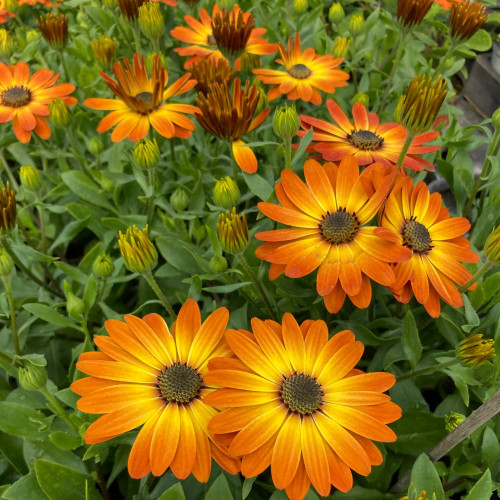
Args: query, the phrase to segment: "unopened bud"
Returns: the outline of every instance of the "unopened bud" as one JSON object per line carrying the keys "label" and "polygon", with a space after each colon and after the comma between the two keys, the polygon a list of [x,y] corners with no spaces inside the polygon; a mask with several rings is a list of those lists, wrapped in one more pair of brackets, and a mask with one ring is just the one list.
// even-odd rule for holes
{"label": "unopened bud", "polygon": [[65,281],[64,284],[66,299],[66,309],[70,317],[76,320],[82,319],[82,315],[85,309],[85,304],[83,300],[79,297],[74,294],[69,287]]}
{"label": "unopened bud", "polygon": [[284,141],[289,142],[297,133],[300,127],[300,119],[297,113],[294,105],[285,105],[275,111],[272,123],[274,133]]}
{"label": "unopened bud", "polygon": [[164,32],[164,22],[159,3],[150,1],[145,3],[139,7],[139,15],[138,20],[142,31],[147,38],[153,42],[157,42]]}
{"label": "unopened bud", "polygon": [[364,25],[364,18],[362,13],[356,13],[352,15],[351,16],[349,20],[349,30],[353,36],[355,36],[361,33],[363,29]]}
{"label": "unopened bud", "polygon": [[92,51],[95,58],[101,66],[105,67],[109,67],[111,65],[115,58],[117,50],[117,42],[116,40],[104,35],[97,39],[91,41],[91,45]]}
{"label": "unopened bud", "polygon": [[119,232],[119,246],[125,265],[130,272],[145,273],[152,271],[156,266],[158,261],[158,256],[157,251],[150,239],[148,233],[148,229],[147,225],[142,231],[135,226],[128,228],[125,234]]}
{"label": "unopened bud", "polygon": [[236,183],[232,178],[228,177],[223,178],[215,181],[215,185],[213,191],[213,197],[215,204],[223,208],[228,209],[235,206],[239,202],[240,196],[240,192],[238,187]]}
{"label": "unopened bud", "polygon": [[350,43],[350,39],[345,37],[340,36],[338,37],[337,37],[334,43],[332,54],[334,58],[343,58],[347,55],[349,48]]}
{"label": "unopened bud", "polygon": [[218,238],[224,251],[231,254],[237,254],[243,251],[248,244],[249,238],[249,233],[246,218],[244,214],[240,218],[236,212],[236,208],[233,208],[232,212],[227,211],[225,214],[220,214],[218,218],[217,229]]}
{"label": "unopened bud", "polygon": [[181,212],[186,209],[189,203],[189,197],[184,188],[178,187],[170,197],[170,202],[171,204],[177,212]]}
{"label": "unopened bud", "polygon": [[218,273],[223,273],[228,268],[228,264],[226,258],[220,255],[216,255],[211,259],[209,264],[211,269],[215,272]]}
{"label": "unopened bud", "polygon": [[8,58],[13,53],[14,49],[14,43],[12,38],[8,32],[3,27],[0,31],[0,57],[4,58]]}
{"label": "unopened bud", "polygon": [[492,126],[493,126],[495,130],[500,130],[500,107],[496,109],[496,110],[493,114],[491,119],[492,121]]}
{"label": "unopened bud", "polygon": [[98,136],[95,136],[90,139],[87,143],[87,148],[90,153],[97,156],[97,155],[101,154],[104,150],[104,146],[101,140]]}
{"label": "unopened bud", "polygon": [[93,264],[93,271],[96,276],[101,279],[106,279],[110,277],[113,273],[115,268],[113,261],[107,253],[103,253],[96,258]]}
{"label": "unopened bud", "polygon": [[47,380],[46,360],[41,356],[32,355],[29,357],[25,356],[17,358],[17,363],[21,365],[18,369],[18,380],[21,387],[29,391],[37,391],[45,388]]}
{"label": "unopened bud", "polygon": [[22,166],[21,165],[19,173],[21,184],[25,189],[36,192],[40,188],[42,180],[40,172],[35,168],[30,165]]}
{"label": "unopened bud", "polygon": [[4,248],[0,248],[0,277],[5,278],[3,277],[8,277],[12,271],[14,267],[14,263],[11,257]]}
{"label": "unopened bud", "polygon": [[293,7],[294,11],[299,14],[300,14],[304,13],[307,9],[307,0],[294,0]]}
{"label": "unopened bud", "polygon": [[353,103],[354,103],[358,102],[362,104],[366,107],[368,107],[369,103],[369,97],[366,93],[362,92],[359,92],[355,94],[353,98]]}
{"label": "unopened bud", "polygon": [[490,234],[486,240],[484,247],[484,252],[486,257],[489,261],[495,265],[500,265],[500,226],[497,226],[494,231]]}
{"label": "unopened bud", "polygon": [[28,43],[37,42],[38,42],[40,38],[40,33],[36,30],[32,29],[26,32],[26,40]]}
{"label": "unopened bud", "polygon": [[54,126],[59,127],[64,127],[68,125],[72,119],[67,106],[63,100],[59,98],[56,98],[51,101],[49,105],[49,116]]}
{"label": "unopened bud", "polygon": [[144,169],[148,169],[154,167],[158,162],[160,158],[160,151],[156,139],[151,140],[147,138],[141,139],[136,142],[134,147],[133,154],[134,158],[138,165]]}
{"label": "unopened bud", "polygon": [[329,10],[329,14],[328,15],[329,21],[336,24],[343,20],[345,16],[344,10],[341,4],[337,2],[333,2]]}
{"label": "unopened bud", "polygon": [[476,334],[466,338],[457,345],[457,356],[463,365],[472,367],[477,366],[494,357],[495,357],[494,343],[493,339],[483,339],[483,334]]}
{"label": "unopened bud", "polygon": [[450,414],[445,416],[445,428],[448,433],[452,432],[455,429],[461,424],[465,421],[466,417],[463,415],[452,411]]}

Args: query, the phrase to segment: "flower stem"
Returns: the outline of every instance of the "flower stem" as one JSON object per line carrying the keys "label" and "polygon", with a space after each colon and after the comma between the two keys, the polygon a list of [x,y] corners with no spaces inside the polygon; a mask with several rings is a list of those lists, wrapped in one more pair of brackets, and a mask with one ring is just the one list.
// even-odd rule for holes
{"label": "flower stem", "polygon": [[148,193],[147,210],[147,225],[149,226],[151,223],[154,211],[155,199],[154,201],[155,187],[155,168],[153,167],[148,170],[148,180],[150,189],[150,193]]}
{"label": "flower stem", "polygon": [[45,223],[45,215],[42,201],[38,199],[38,203],[37,208],[39,215],[40,226],[41,240],[42,251],[46,256],[48,252],[47,241]]}
{"label": "flower stem", "polygon": [[156,294],[171,317],[174,321],[178,318],[174,310],[161,290],[158,284],[150,271],[143,274],[148,283]]}
{"label": "flower stem", "polygon": [[61,62],[61,63],[63,70],[64,77],[67,82],[69,82],[69,74],[64,57],[64,53],[62,49],[58,51]]}
{"label": "flower stem", "polygon": [[0,159],[4,167],[10,182],[12,186],[16,191],[19,189],[19,185],[13,174],[5,157],[1,151],[0,152]]}
{"label": "flower stem", "polygon": [[455,50],[457,46],[456,43],[454,43],[452,39],[448,48],[445,54],[445,55],[440,57],[440,61],[438,65],[434,71],[432,75],[432,79],[436,78],[439,74],[440,75],[444,65],[445,65],[447,59],[452,55]]}
{"label": "flower stem", "polygon": [[291,145],[291,141],[290,139],[288,140],[284,140],[285,158],[285,168],[287,169],[291,169],[291,154],[292,150]]}
{"label": "flower stem", "polygon": [[494,263],[488,260],[486,260],[486,261],[482,266],[471,278],[468,282],[459,288],[459,292],[462,293],[469,289],[471,285],[472,285],[488,271],[492,266],[493,268]]}
{"label": "flower stem", "polygon": [[67,134],[71,144],[74,152],[79,162],[83,172],[91,179],[93,178],[91,174],[86,165],[85,158],[81,155],[78,144],[71,128],[72,127],[67,127]]}
{"label": "flower stem", "polygon": [[415,378],[422,375],[426,375],[442,369],[459,363],[460,360],[454,359],[449,361],[428,367],[402,376],[397,378],[397,382],[400,382],[404,380]]}
{"label": "flower stem", "polygon": [[48,400],[50,409],[67,423],[75,433],[78,437],[80,435],[78,426],[72,421],[69,415],[65,409],[60,405],[54,396],[50,393],[46,387],[43,387],[40,391],[46,398]]}
{"label": "flower stem", "polygon": [[23,354],[20,347],[18,330],[17,327],[16,312],[12,292],[10,280],[10,276],[3,276],[2,278],[5,288],[7,294],[10,311],[10,315],[12,332],[14,345],[16,354],[20,356]]}
{"label": "flower stem", "polygon": [[404,144],[397,161],[396,165],[397,167],[394,174],[390,188],[387,195],[388,197],[391,192],[395,184],[396,179],[398,175],[402,169],[402,165],[409,149],[414,139],[414,135],[409,131],[407,131],[407,135]]}
{"label": "flower stem", "polygon": [[253,271],[245,258],[241,252],[236,255],[245,269],[247,273],[252,281],[255,287],[257,292],[262,298],[271,316],[274,320],[279,321],[279,319],[276,313],[273,309],[262,286],[262,285]]}

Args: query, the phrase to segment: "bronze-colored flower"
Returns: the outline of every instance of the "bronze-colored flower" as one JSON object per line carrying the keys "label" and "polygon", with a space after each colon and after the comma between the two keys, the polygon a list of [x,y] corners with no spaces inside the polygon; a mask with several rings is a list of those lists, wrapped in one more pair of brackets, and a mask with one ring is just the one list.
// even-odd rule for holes
{"label": "bronze-colored flower", "polygon": [[457,40],[464,41],[470,39],[483,25],[489,16],[486,12],[486,7],[480,2],[464,0],[459,3],[452,2],[449,20],[450,28],[452,37]]}
{"label": "bronze-colored flower", "polygon": [[64,14],[54,14],[49,12],[45,16],[41,16],[36,22],[37,25],[43,37],[50,46],[56,49],[61,49],[66,45],[68,34],[68,17]]}
{"label": "bronze-colored flower", "polygon": [[16,203],[14,191],[10,187],[9,181],[7,182],[6,187],[0,189],[0,235],[6,234],[15,227],[16,221]]}
{"label": "bronze-colored flower", "polygon": [[120,10],[123,16],[129,21],[134,21],[138,18],[139,14],[139,7],[143,5],[147,0],[117,0]]}
{"label": "bronze-colored flower", "polygon": [[225,214],[223,213],[218,216],[217,231],[218,238],[224,251],[235,255],[241,252],[247,247],[249,239],[249,232],[245,214],[242,214],[241,219],[238,215],[234,206],[231,212],[228,210]]}
{"label": "bronze-colored flower", "polygon": [[494,357],[495,357],[494,340],[492,339],[483,339],[483,334],[477,334],[465,338],[465,339],[458,344],[457,349],[457,355],[463,365],[472,367],[477,366]]}
{"label": "bronze-colored flower", "polygon": [[116,55],[117,49],[117,41],[107,36],[104,35],[99,38],[91,41],[91,46],[94,56],[100,65],[104,67],[109,67],[112,63]]}
{"label": "bronze-colored flower", "polygon": [[423,19],[433,4],[434,0],[398,0],[397,19],[405,28],[411,28],[421,23]]}
{"label": "bronze-colored flower", "polygon": [[228,86],[233,82],[235,75],[226,59],[208,58],[204,58],[190,68],[191,73],[191,77],[197,81],[195,89],[205,95],[210,91],[210,85],[216,83],[220,84],[227,83]]}

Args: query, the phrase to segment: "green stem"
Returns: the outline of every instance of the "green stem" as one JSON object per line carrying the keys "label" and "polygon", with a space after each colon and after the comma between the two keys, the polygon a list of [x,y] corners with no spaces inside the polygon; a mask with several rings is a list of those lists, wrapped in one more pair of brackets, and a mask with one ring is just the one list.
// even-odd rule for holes
{"label": "green stem", "polygon": [[88,328],[87,323],[84,319],[80,323],[85,336],[85,340],[90,344],[88,345],[92,345],[92,340],[91,335]]}
{"label": "green stem", "polygon": [[172,163],[175,164],[176,160],[175,147],[175,137],[171,137],[173,138],[169,139],[170,148],[171,158]]}
{"label": "green stem", "polygon": [[178,318],[174,310],[161,290],[158,284],[150,271],[143,274],[148,283],[156,294],[173,320],[175,321]]}
{"label": "green stem", "polygon": [[15,351],[18,356],[21,356],[22,354],[19,341],[19,336],[17,326],[16,313],[12,291],[9,276],[3,276],[2,280],[4,284],[8,299],[10,311],[10,315],[12,332]]}
{"label": "green stem", "polygon": [[141,53],[141,47],[140,30],[136,22],[135,22],[130,26],[132,26],[133,36],[134,36],[134,40],[136,51],[136,53],[140,55]]}
{"label": "green stem", "polygon": [[37,208],[39,214],[40,226],[41,237],[42,251],[46,256],[48,253],[47,241],[45,223],[45,217],[43,205],[42,201],[38,199],[38,203]]}
{"label": "green stem", "polygon": [[96,301],[97,305],[100,301],[101,302],[105,289],[107,281],[107,279],[102,279],[101,281],[99,290]]}
{"label": "green stem", "polygon": [[404,380],[415,378],[422,375],[426,375],[434,372],[454,365],[460,362],[456,359],[454,359],[449,361],[428,367],[402,376],[397,378],[397,382],[400,382]]}
{"label": "green stem", "polygon": [[12,172],[7,161],[4,156],[2,152],[0,150],[0,159],[4,167],[10,182],[12,186],[16,191],[19,189],[19,185]]}
{"label": "green stem", "polygon": [[273,309],[262,286],[261,282],[260,282],[248,263],[244,256],[242,252],[241,252],[236,255],[245,269],[247,273],[252,281],[255,287],[257,292],[262,298],[271,316],[274,320],[279,321],[279,319],[276,313]]}
{"label": "green stem", "polygon": [[446,60],[452,55],[455,50],[457,46],[457,45],[452,39],[448,48],[444,56],[440,57],[440,61],[438,65],[434,71],[432,75],[432,79],[436,78],[439,74],[440,75],[443,68],[446,63]]}
{"label": "green stem", "polygon": [[69,76],[69,71],[68,71],[64,57],[64,53],[62,49],[61,49],[57,52],[59,52],[59,58],[60,56],[61,63],[63,70],[65,81],[69,82],[70,81]]}
{"label": "green stem", "polygon": [[155,170],[153,166],[152,168],[148,169],[148,178],[150,190],[150,193],[148,193],[147,210],[146,209],[147,217],[147,225],[149,226],[151,223],[154,211],[155,199],[154,200],[155,194]]}
{"label": "green stem", "polygon": [[414,134],[407,130],[407,135],[402,149],[399,156],[396,164],[397,168],[394,174],[390,188],[387,197],[390,194],[394,186],[397,177],[402,168],[402,165],[414,138]]}
{"label": "green stem", "polygon": [[287,140],[284,140],[285,158],[285,167],[286,169],[290,169],[292,168],[291,163],[291,154],[292,150],[291,145],[291,139]]}
{"label": "green stem", "polygon": [[93,178],[91,174],[86,165],[85,158],[81,155],[79,146],[71,128],[72,127],[67,127],[67,134],[73,149],[73,151],[79,162],[82,169],[87,176],[91,179]]}
{"label": "green stem", "polygon": [[65,409],[61,406],[53,395],[48,391],[46,387],[43,387],[40,391],[46,398],[50,405],[50,409],[67,423],[75,433],[78,437],[80,435],[78,426],[72,421],[69,415]]}
{"label": "green stem", "polygon": [[471,285],[472,285],[488,271],[493,267],[494,263],[488,260],[486,260],[486,261],[483,265],[472,277],[468,282],[459,288],[459,292],[462,293],[469,289]]}

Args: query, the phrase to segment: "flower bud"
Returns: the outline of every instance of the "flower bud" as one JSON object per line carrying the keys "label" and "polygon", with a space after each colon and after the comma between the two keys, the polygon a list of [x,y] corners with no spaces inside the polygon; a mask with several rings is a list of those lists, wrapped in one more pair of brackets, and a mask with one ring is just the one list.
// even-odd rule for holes
{"label": "flower bud", "polygon": [[200,223],[196,220],[194,220],[194,222],[192,226],[192,233],[194,237],[198,243],[202,241],[206,236],[207,235],[207,231],[205,225]]}
{"label": "flower bud", "polygon": [[294,105],[289,106],[285,105],[275,111],[272,122],[274,133],[284,141],[289,142],[297,133],[300,127],[300,119],[297,113]]}
{"label": "flower bud", "polygon": [[19,174],[20,178],[21,184],[25,189],[36,192],[40,188],[42,181],[40,171],[30,165],[25,166],[21,166]]}
{"label": "flower bud", "polygon": [[58,98],[52,100],[49,104],[49,117],[55,127],[64,127],[68,125],[72,119],[67,106],[63,100]]}
{"label": "flower bud", "polygon": [[17,362],[22,365],[18,369],[18,380],[21,387],[29,391],[37,391],[46,387],[47,379],[46,360],[41,356],[36,356],[31,355],[30,357],[25,356],[17,358]]}
{"label": "flower bud", "polygon": [[135,160],[139,166],[145,169],[153,168],[158,162],[160,158],[160,151],[156,139],[151,140],[147,138],[141,139],[136,142],[134,147],[133,154]]}
{"label": "flower bud", "polygon": [[102,254],[98,256],[95,260],[93,264],[93,271],[96,276],[101,279],[106,279],[110,277],[113,273],[115,268],[113,261],[110,256],[106,253],[102,253]]}
{"label": "flower bud", "polygon": [[492,121],[492,125],[495,130],[500,130],[500,107],[495,110],[495,111],[492,115],[491,119]]}
{"label": "flower bud", "polygon": [[328,16],[330,22],[335,23],[337,24],[343,20],[345,16],[345,13],[343,8],[341,4],[337,2],[333,2],[330,8]]}
{"label": "flower bud", "polygon": [[228,11],[231,11],[236,4],[237,3],[236,0],[219,0],[217,3],[220,9],[224,9]]}
{"label": "flower bud", "polygon": [[106,67],[110,67],[115,58],[117,50],[117,41],[107,36],[104,35],[99,38],[92,40],[91,45],[92,51],[95,58],[101,66]]}
{"label": "flower bud", "polygon": [[345,37],[340,36],[338,37],[337,37],[334,43],[332,54],[334,58],[343,58],[347,55],[349,48],[350,43],[350,39]]}
{"label": "flower bud", "polygon": [[55,14],[49,11],[45,16],[41,16],[36,22],[37,26],[46,42],[53,48],[60,50],[66,45],[68,34],[68,16],[64,14]]}
{"label": "flower bud", "polygon": [[115,187],[115,183],[114,183],[113,179],[108,176],[104,170],[100,174],[100,178],[99,180],[100,184],[104,191],[109,192],[113,192]]}
{"label": "flower bud", "polygon": [[134,226],[128,228],[125,234],[119,233],[119,246],[125,265],[130,272],[145,273],[152,271],[156,266],[158,259],[157,251],[150,239],[148,233],[148,227],[141,230]]}
{"label": "flower bud", "polygon": [[170,202],[171,204],[177,212],[181,212],[186,209],[189,203],[189,198],[187,193],[185,189],[179,186],[170,197]]}
{"label": "flower bud", "polygon": [[10,187],[10,185],[8,181],[5,188],[0,188],[0,235],[6,234],[15,227],[16,223],[16,219],[17,213],[15,196],[13,191]]}
{"label": "flower bud", "polygon": [[355,36],[361,33],[363,29],[364,25],[364,18],[362,13],[356,13],[352,15],[351,16],[349,20],[349,30],[352,35]]}
{"label": "flower bud", "polygon": [[5,249],[1,248],[0,249],[0,277],[5,278],[3,277],[8,277],[12,271],[14,267],[14,263],[12,259]]}
{"label": "flower bud", "polygon": [[494,357],[495,357],[494,343],[493,339],[483,339],[483,334],[476,334],[466,338],[457,345],[457,356],[463,365],[472,367],[477,366]]}
{"label": "flower bud", "polygon": [[489,261],[495,265],[500,265],[500,226],[497,226],[491,234],[487,237],[484,247],[484,252],[486,257]]}
{"label": "flower bud", "polygon": [[40,33],[36,30],[32,29],[26,32],[26,40],[28,43],[37,42],[40,40]]}
{"label": "flower bud", "polygon": [[155,62],[157,56],[159,56],[161,64],[166,71],[168,62],[165,58],[165,56],[161,53],[155,52],[153,51],[148,53],[146,56],[146,67],[149,72],[152,72],[153,66]]}
{"label": "flower bud", "polygon": [[244,214],[240,218],[236,212],[236,208],[233,207],[232,213],[228,211],[224,214],[220,214],[218,218],[217,227],[217,233],[219,241],[224,251],[231,254],[237,254],[243,251],[248,244],[249,238],[249,233],[246,218]]}
{"label": "flower bud", "polygon": [[304,13],[307,9],[307,0],[294,0],[293,7],[294,11],[299,14],[300,14]]}
{"label": "flower bud", "polygon": [[353,98],[353,103],[354,103],[358,102],[362,104],[366,107],[368,107],[369,103],[369,97],[366,93],[362,92],[359,92],[355,94]]}
{"label": "flower bud", "polygon": [[211,269],[215,272],[218,273],[222,273],[228,268],[228,264],[226,258],[220,255],[216,255],[211,259],[209,264]]}
{"label": "flower bud", "polygon": [[66,309],[70,317],[76,320],[82,320],[82,315],[85,309],[85,305],[84,301],[73,293],[69,284],[65,281],[63,282],[66,298]]}
{"label": "flower bud", "polygon": [[468,40],[484,25],[489,16],[486,12],[486,8],[481,2],[477,1],[464,0],[460,2],[452,2],[451,5],[449,20],[451,36],[454,39],[461,42]]}
{"label": "flower bud", "polygon": [[12,38],[6,30],[2,28],[0,31],[0,57],[7,59],[13,53],[14,49],[14,43]]}
{"label": "flower bud", "polygon": [[457,413],[452,411],[451,413],[445,416],[445,428],[448,433],[452,432],[455,429],[462,423],[463,423],[466,418],[464,415]]}
{"label": "flower bud", "polygon": [[153,42],[157,42],[164,32],[164,22],[159,3],[150,1],[140,6],[138,11],[139,15],[138,20],[142,31],[147,38]]}
{"label": "flower bud", "polygon": [[240,196],[240,192],[238,187],[236,183],[232,178],[228,177],[223,178],[215,181],[215,185],[213,189],[213,199],[216,205],[228,209],[234,206],[239,202]]}
{"label": "flower bud", "polygon": [[104,150],[104,146],[101,140],[98,136],[95,136],[90,139],[87,143],[87,148],[90,153],[97,156],[101,154]]}

